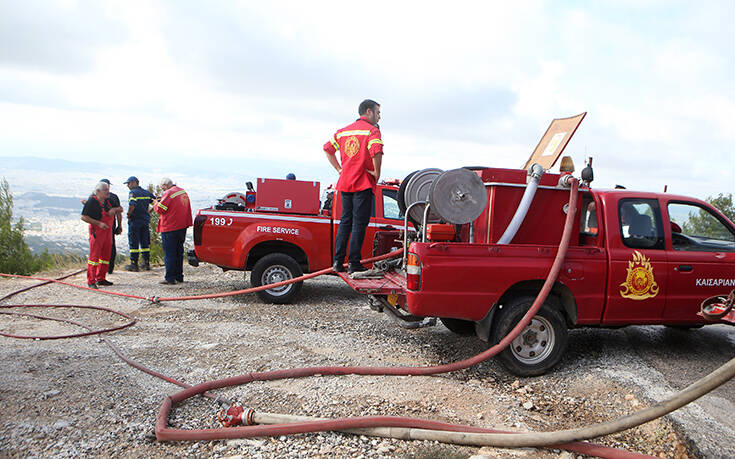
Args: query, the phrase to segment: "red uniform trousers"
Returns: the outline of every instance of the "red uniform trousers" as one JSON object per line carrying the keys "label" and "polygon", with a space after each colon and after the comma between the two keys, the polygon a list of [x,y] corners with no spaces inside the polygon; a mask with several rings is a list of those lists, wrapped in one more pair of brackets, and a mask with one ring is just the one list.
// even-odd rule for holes
{"label": "red uniform trousers", "polygon": [[107,214],[107,212],[103,211],[102,222],[108,225],[108,228],[104,229],[91,225],[89,227],[89,242],[90,252],[88,261],[87,280],[87,284],[93,284],[105,279],[109,264],[109,260],[111,252],[113,217]]}

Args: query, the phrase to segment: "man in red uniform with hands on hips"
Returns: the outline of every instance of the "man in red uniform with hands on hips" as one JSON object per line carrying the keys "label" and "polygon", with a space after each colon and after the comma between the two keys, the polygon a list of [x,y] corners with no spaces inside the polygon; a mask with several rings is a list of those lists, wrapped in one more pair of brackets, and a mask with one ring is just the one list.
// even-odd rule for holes
{"label": "man in red uniform with hands on hips", "polygon": [[90,252],[88,261],[87,278],[88,287],[96,289],[100,286],[109,286],[114,284],[106,279],[110,259],[112,242],[112,229],[114,218],[124,210],[118,205],[113,207],[109,199],[109,185],[101,180],[96,186],[94,192],[85,202],[82,212],[81,220],[89,224],[89,240]]}
{"label": "man in red uniform with hands on hips", "polygon": [[[367,270],[361,263],[361,250],[370,216],[374,197],[373,192],[380,177],[383,149],[383,144],[378,124],[380,117],[380,104],[368,98],[360,104],[358,110],[360,117],[353,123],[337,131],[334,135],[323,147],[329,162],[339,174],[336,190],[341,193],[342,203],[342,215],[335,243],[335,256],[333,268],[338,272],[344,272],[344,260],[347,253],[347,244],[349,238],[348,273]],[[336,151],[340,151],[340,162],[336,157]]]}
{"label": "man in red uniform with hands on hips", "polygon": [[192,215],[189,197],[185,191],[174,183],[170,178],[165,177],[161,179],[160,185],[164,192],[162,198],[153,200],[153,210],[159,214],[157,230],[161,235],[164,257],[165,271],[164,280],[159,283],[171,285],[184,282],[183,273],[184,245],[187,229],[192,223]]}

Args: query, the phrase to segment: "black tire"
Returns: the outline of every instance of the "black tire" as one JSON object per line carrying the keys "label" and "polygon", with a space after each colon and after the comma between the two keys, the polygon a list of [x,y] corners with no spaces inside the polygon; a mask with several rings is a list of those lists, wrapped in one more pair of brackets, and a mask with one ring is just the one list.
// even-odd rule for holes
{"label": "black tire", "polygon": [[[258,260],[251,271],[250,282],[253,287],[258,287],[302,276],[303,274],[302,270],[298,263],[290,256],[282,253],[273,253],[265,256]],[[255,292],[261,300],[268,303],[283,304],[292,302],[302,287],[303,281],[271,289]]]}
{"label": "black tire", "polygon": [[471,336],[475,334],[475,322],[467,320],[458,319],[452,318],[439,318],[445,327],[454,333],[461,336]]}
{"label": "black tire", "polygon": [[[498,359],[507,370],[518,376],[536,376],[544,374],[559,362],[566,348],[568,339],[568,331],[564,317],[560,311],[547,299],[531,322],[511,344],[498,355]],[[508,302],[501,311],[492,333],[492,343],[496,344],[510,332],[530,308],[535,298],[531,297],[519,297]]]}

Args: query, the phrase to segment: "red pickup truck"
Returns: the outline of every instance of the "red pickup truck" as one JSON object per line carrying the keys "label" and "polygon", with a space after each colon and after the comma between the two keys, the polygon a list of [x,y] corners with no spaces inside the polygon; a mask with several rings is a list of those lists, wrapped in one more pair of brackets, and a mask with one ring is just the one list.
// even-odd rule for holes
{"label": "red pickup truck", "polygon": [[[298,277],[304,274],[332,266],[335,239],[341,213],[341,201],[338,194],[326,190],[324,202],[320,202],[320,182],[258,178],[256,191],[249,183],[247,193],[230,193],[212,207],[198,210],[194,222],[194,253],[189,253],[190,265],[202,261],[214,264],[226,270],[238,270],[251,271],[250,282],[255,287]],[[397,180],[396,183],[382,182],[377,186],[373,210],[362,251],[363,258],[371,257],[375,253],[385,253],[400,247],[392,238],[375,238],[378,232],[397,235],[404,222],[397,201]],[[258,292],[259,297],[264,301],[275,303],[287,303],[294,300],[303,284],[300,282]]]}
{"label": "red pickup truck", "polygon": [[[504,366],[515,374],[527,376],[545,373],[559,361],[566,346],[568,328],[588,326],[616,327],[634,324],[660,324],[683,328],[698,328],[706,323],[698,314],[701,302],[711,296],[726,294],[735,287],[735,226],[721,212],[701,200],[684,196],[624,190],[597,190],[584,185],[580,190],[575,222],[575,230],[561,271],[546,302],[529,325],[499,357]],[[482,181],[480,189],[488,199],[483,211],[471,223],[454,225],[454,236],[432,239],[432,229],[444,223],[417,222],[417,227],[427,226],[427,236],[409,244],[405,271],[387,272],[381,281],[352,279],[341,275],[355,290],[371,295],[374,305],[411,318],[437,317],[455,334],[474,335],[493,344],[506,336],[529,308],[547,276],[560,242],[570,194],[561,174],[543,173],[523,223],[508,243],[499,243],[524,195],[529,174],[524,170],[480,168],[474,171]]]}

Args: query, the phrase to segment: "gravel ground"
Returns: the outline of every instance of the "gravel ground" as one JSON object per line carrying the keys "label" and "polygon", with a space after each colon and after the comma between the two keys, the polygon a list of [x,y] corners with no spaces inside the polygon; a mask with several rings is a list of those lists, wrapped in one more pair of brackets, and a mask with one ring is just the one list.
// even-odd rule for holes
{"label": "gravel ground", "polygon": [[[735,353],[732,327],[716,326],[684,332],[660,327],[631,327],[615,330],[589,329],[571,330],[569,350],[556,371],[538,378],[515,378],[492,360],[459,372],[430,377],[319,377],[254,384],[221,390],[222,395],[264,412],[328,417],[381,414],[409,416],[502,429],[546,431],[578,427],[613,419],[651,405],[729,360]],[[255,371],[321,365],[435,365],[467,358],[487,348],[477,339],[456,336],[441,325],[413,331],[401,329],[386,316],[368,309],[365,297],[355,293],[338,278],[326,276],[305,282],[298,305],[271,305],[260,302],[255,295],[186,302],[153,303],[93,293],[59,285],[43,286],[7,300],[2,304],[77,304],[106,306],[135,316],[138,324],[108,336],[127,356],[161,373],[192,384]],[[0,457],[142,456],[147,457],[442,457],[576,457],[557,450],[475,448],[420,441],[403,441],[330,432],[269,438],[200,442],[156,442],[153,432],[154,419],[165,396],[179,391],[178,387],[143,373],[123,363],[96,337],[49,341],[0,339]],[[734,457],[733,432],[734,384],[733,380],[712,393],[671,415],[623,433],[594,440],[598,443],[665,457]],[[110,290],[147,296],[168,296],[220,292],[247,287],[240,272],[225,272],[207,264],[196,268],[185,267],[185,285],[161,286],[162,267],[146,273],[117,272],[109,277],[115,284]],[[206,399],[193,399],[175,408],[168,422],[179,428],[216,428],[218,407]],[[53,322],[0,315],[0,330],[7,333],[45,335],[79,332],[74,327]],[[97,328],[122,322],[107,312],[45,309],[44,314],[71,317]],[[33,280],[0,280],[0,296],[32,284]],[[69,280],[82,286],[83,274]]]}

